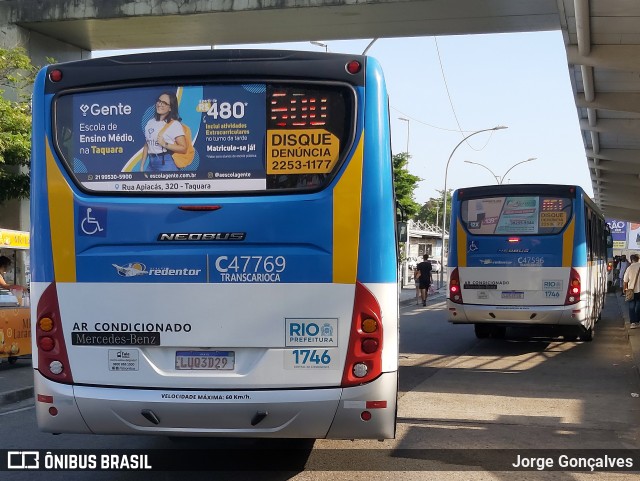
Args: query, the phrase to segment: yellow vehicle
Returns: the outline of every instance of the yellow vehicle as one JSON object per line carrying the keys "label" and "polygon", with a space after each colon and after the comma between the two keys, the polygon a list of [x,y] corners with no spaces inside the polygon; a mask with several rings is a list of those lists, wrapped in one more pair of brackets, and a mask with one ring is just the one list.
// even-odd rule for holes
{"label": "yellow vehicle", "polygon": [[30,277],[29,268],[29,239],[30,235],[28,232],[0,229],[0,254],[11,258],[12,262],[11,268],[5,275],[5,281],[9,284],[15,285],[10,290],[0,288],[0,363],[6,361],[13,365],[22,356],[27,356],[31,354],[30,303],[29,289],[20,285],[28,286]]}

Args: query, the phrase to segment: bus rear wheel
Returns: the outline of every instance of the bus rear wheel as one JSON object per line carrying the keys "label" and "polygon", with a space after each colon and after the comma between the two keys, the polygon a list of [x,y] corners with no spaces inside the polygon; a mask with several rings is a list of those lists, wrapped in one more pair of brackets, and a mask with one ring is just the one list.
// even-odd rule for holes
{"label": "bus rear wheel", "polygon": [[493,329],[493,327],[489,325],[485,324],[474,324],[474,328],[475,334],[477,338],[482,339],[490,337],[492,333]]}
{"label": "bus rear wheel", "polygon": [[586,342],[590,342],[593,340],[594,336],[594,330],[593,326],[591,327],[583,330],[579,336],[581,341]]}
{"label": "bus rear wheel", "polygon": [[494,339],[504,339],[506,336],[506,332],[507,328],[504,326],[493,326],[492,330],[491,335]]}

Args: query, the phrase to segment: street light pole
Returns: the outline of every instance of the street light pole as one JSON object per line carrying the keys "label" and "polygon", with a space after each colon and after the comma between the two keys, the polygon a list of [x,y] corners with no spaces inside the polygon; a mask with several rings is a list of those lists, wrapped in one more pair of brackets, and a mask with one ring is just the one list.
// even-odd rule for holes
{"label": "street light pole", "polygon": [[532,161],[538,159],[534,157],[535,158],[529,158],[523,161],[517,163],[510,167],[505,173],[502,177],[500,181],[500,184],[502,184],[507,175],[512,169],[521,164]]}
{"label": "street light pole", "polygon": [[316,41],[310,41],[310,43],[317,46],[322,47],[325,49],[325,52],[328,52],[328,45],[322,42]]}
{"label": "street light pole", "polygon": [[464,162],[467,163],[480,166],[484,168],[490,172],[495,179],[497,184],[501,184],[501,179],[488,167],[480,163],[473,162],[465,160]]}
{"label": "street light pole", "polygon": [[462,139],[453,149],[448,159],[445,170],[445,174],[443,196],[443,215],[442,219],[441,246],[441,258],[440,281],[440,286],[444,286],[444,260],[445,238],[447,199],[447,189],[448,167],[453,155],[459,146],[465,141],[472,136],[483,132],[499,130],[508,128],[508,127],[499,125],[495,127],[481,130],[473,132]]}
{"label": "street light pole", "polygon": [[366,55],[368,51],[378,39],[377,36],[375,39],[374,37],[364,50],[361,55]]}
{"label": "street light pole", "polygon": [[[408,259],[410,252],[410,237],[409,232],[407,226],[407,240],[405,243],[405,263],[403,271],[403,277],[401,285],[403,288],[404,286],[405,279],[408,279]],[[399,120],[407,122],[407,132],[406,151],[406,155],[407,163],[408,165],[409,155],[410,121],[408,118],[398,117]],[[406,225],[409,226],[409,223]]]}
{"label": "street light pole", "polygon": [[503,176],[499,177],[488,167],[483,164],[475,162],[467,161],[466,160],[463,162],[467,163],[480,166],[484,168],[490,172],[494,177],[499,185],[503,184],[507,174],[514,168],[519,165],[528,162],[538,159],[534,157],[517,163],[513,165],[505,172]]}
{"label": "street light pole", "polygon": [[407,160],[408,162],[409,152],[409,148],[410,128],[410,120],[407,118],[402,117],[398,117],[398,119],[407,123],[407,135],[406,146]]}

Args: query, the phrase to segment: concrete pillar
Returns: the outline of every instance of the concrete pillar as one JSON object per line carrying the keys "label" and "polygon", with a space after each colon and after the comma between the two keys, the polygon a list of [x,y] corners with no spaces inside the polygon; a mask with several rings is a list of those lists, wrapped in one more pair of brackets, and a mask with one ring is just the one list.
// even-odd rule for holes
{"label": "concrete pillar", "polygon": [[0,19],[0,44],[3,48],[24,47],[35,65],[42,66],[47,63],[47,58],[52,58],[57,62],[62,62],[81,59],[90,57],[91,52],[61,41],[33,32],[28,31],[16,25],[4,23]]}
{"label": "concrete pillar", "polygon": [[[90,57],[90,52],[60,41],[42,35],[34,32],[30,32],[14,24],[10,23],[11,19],[8,15],[0,15],[0,46],[4,48],[22,47],[26,50],[34,65],[41,66],[46,65],[49,58],[57,62],[76,60]],[[28,200],[21,201],[10,201],[0,205],[0,227],[9,229],[29,231],[30,227],[29,204]],[[5,92],[6,98],[11,98],[12,92]]]}
{"label": "concrete pillar", "polygon": [[[26,50],[34,65],[43,66],[48,63],[47,59],[52,59],[57,62],[76,60],[90,57],[90,52],[60,41],[46,37],[40,34],[28,31],[14,24],[8,23],[11,19],[6,15],[2,15],[2,8],[0,8],[0,46],[4,48],[22,47]],[[30,231],[30,205],[28,199],[7,201],[0,205],[0,228],[24,231]],[[5,250],[0,250],[0,253],[8,255],[15,261],[15,277],[14,282],[20,285],[27,286],[30,279],[30,261],[28,251],[14,251]],[[5,94],[9,99],[12,92],[6,92]]]}

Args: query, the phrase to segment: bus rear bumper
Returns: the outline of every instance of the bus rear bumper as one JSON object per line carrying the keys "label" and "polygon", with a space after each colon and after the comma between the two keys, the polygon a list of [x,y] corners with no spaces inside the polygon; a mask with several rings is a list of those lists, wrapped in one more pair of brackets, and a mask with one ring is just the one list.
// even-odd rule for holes
{"label": "bus rear bumper", "polygon": [[552,325],[575,326],[586,326],[588,318],[585,314],[585,310],[580,304],[565,306],[506,306],[484,305],[456,304],[447,299],[448,321],[454,324],[476,324],[480,323],[510,325]]}
{"label": "bus rear bumper", "polygon": [[[143,435],[282,438],[389,439],[395,436],[396,398],[390,399],[383,397],[396,392],[397,372],[385,373],[373,382],[352,388],[298,389],[246,391],[216,391],[120,388],[63,385],[47,379],[35,370],[36,413],[39,429],[45,432],[60,433],[132,434]],[[371,420],[362,420],[362,411],[371,412]],[[52,406],[58,411],[54,416],[51,411]]]}

